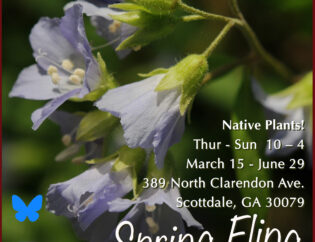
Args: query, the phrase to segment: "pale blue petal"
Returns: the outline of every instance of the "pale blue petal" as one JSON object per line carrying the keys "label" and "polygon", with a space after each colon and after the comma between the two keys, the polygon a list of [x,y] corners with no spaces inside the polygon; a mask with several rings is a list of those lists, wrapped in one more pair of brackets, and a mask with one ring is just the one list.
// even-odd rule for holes
{"label": "pale blue petal", "polygon": [[[138,28],[134,26],[129,25],[125,23],[121,23],[121,25],[117,28],[115,32],[110,32],[109,27],[113,22],[113,20],[106,19],[102,17],[94,16],[95,17],[91,17],[91,22],[94,27],[95,27],[98,34],[99,35],[108,41],[108,43],[112,43],[110,45],[115,49],[126,39],[136,32]],[[117,51],[118,56],[122,59],[123,58],[130,54],[131,50],[130,49],[127,49],[123,50]]]}
{"label": "pale blue petal", "polygon": [[57,18],[52,19],[45,17],[46,18],[41,18],[37,24],[33,28],[30,35],[30,41],[34,52],[34,56],[36,59],[38,64],[46,71],[50,65],[54,65],[59,64],[65,59],[70,59],[75,62],[75,64],[79,66],[84,67],[84,58],[80,54],[63,35],[61,32],[60,27],[61,20]]}
{"label": "pale blue petal", "polygon": [[93,166],[93,167],[76,177],[66,182],[51,185],[47,194],[47,209],[57,215],[61,215],[72,218],[75,218],[78,222],[82,230],[86,230],[92,223],[108,209],[108,202],[124,195],[132,189],[132,182],[128,172],[123,172],[112,174],[111,170],[113,162],[100,165]]}
{"label": "pale blue petal", "polygon": [[56,111],[48,118],[51,120],[58,125],[59,125],[63,134],[69,134],[73,132],[76,128],[80,122],[82,118],[82,116],[66,112],[62,111]]}
{"label": "pale blue petal", "polygon": [[291,113],[291,111],[287,107],[291,101],[292,100],[292,96],[285,96],[267,95],[262,88],[258,82],[254,79],[253,78],[252,85],[253,93],[256,100],[260,103],[266,108],[272,111],[280,114],[287,115]]}
{"label": "pale blue petal", "polygon": [[37,65],[33,65],[26,68],[22,70],[22,71],[19,75],[17,80],[12,89],[9,95],[11,97],[18,97],[27,99],[40,100],[46,100],[58,97],[62,95],[59,91],[55,89],[55,85],[53,84],[50,76],[40,73],[40,70]]}
{"label": "pale blue petal", "polygon": [[154,149],[156,157],[156,162],[159,167],[163,166],[165,156],[170,146],[179,141],[184,131],[184,117],[180,115],[179,108],[180,94],[180,90],[175,89],[159,92],[154,91],[155,87],[165,75],[157,75],[136,83],[131,84],[108,91],[95,105],[100,109],[109,112],[121,119],[121,123],[123,127],[125,140],[129,147],[133,148],[137,147],[141,147],[145,149]]}
{"label": "pale blue petal", "polygon": [[33,123],[33,127],[31,127],[35,130],[42,124],[44,120],[50,116],[57,108],[70,98],[80,93],[83,90],[80,88],[71,91],[54,99],[50,101],[43,107],[34,111],[32,114],[31,118]]}
{"label": "pale blue petal", "polygon": [[94,193],[94,198],[95,202],[93,202],[86,207],[86,208],[79,212],[78,216],[78,220],[82,228],[82,229],[86,229],[92,222],[109,208],[108,203],[109,202],[125,195],[132,190],[132,180],[127,172],[120,172],[118,173],[110,173],[106,175],[106,178],[102,178],[103,180],[102,182],[98,182],[100,190]]}
{"label": "pale blue petal", "polygon": [[170,111],[165,115],[164,120],[160,121],[162,125],[156,130],[156,134],[154,137],[153,144],[155,156],[155,160],[158,167],[162,168],[164,164],[164,159],[169,148],[174,144],[180,141],[182,136],[184,132],[185,124],[185,116],[181,116],[178,110],[178,107],[175,106],[176,110]]}
{"label": "pale blue petal", "polygon": [[65,5],[64,10],[66,10],[78,4],[82,6],[83,10],[83,13],[90,17],[93,16],[97,16],[110,20],[112,20],[113,19],[109,16],[111,15],[119,13],[118,12],[112,9],[106,7],[105,3],[104,6],[98,6],[94,3],[93,3],[86,1],[82,1],[78,0],[80,1],[74,1],[69,3]]}
{"label": "pale blue petal", "polygon": [[113,89],[109,90],[100,100],[96,102],[96,106],[101,110],[110,112],[114,115],[119,117],[122,109],[129,104],[138,98],[144,95],[148,92],[153,92],[155,88],[165,75],[157,75],[152,77],[145,79],[141,81],[126,85]]}
{"label": "pale blue petal", "polygon": [[[100,72],[99,67],[97,62],[93,56],[91,48],[86,36],[84,25],[81,5],[76,4],[72,7],[66,10],[66,14],[61,20],[60,28],[63,35],[80,54],[84,57],[85,61],[85,68],[86,74],[84,78],[84,84],[86,88],[90,91],[94,90],[97,86],[100,80]],[[84,97],[83,93],[80,97]]]}
{"label": "pale blue petal", "polygon": [[[176,201],[180,194],[178,188],[172,189],[165,189],[167,190],[159,189],[148,189],[143,192],[137,200],[133,201],[126,199],[117,199],[109,203],[109,211],[114,212],[121,212],[127,209],[133,205],[145,204],[150,206],[157,205],[161,205],[165,204],[174,211],[180,214],[183,220],[186,222],[187,226],[193,226],[203,230],[203,226],[197,221],[193,217],[187,208],[178,208],[176,205]],[[128,220],[133,216],[128,214],[124,219]]]}

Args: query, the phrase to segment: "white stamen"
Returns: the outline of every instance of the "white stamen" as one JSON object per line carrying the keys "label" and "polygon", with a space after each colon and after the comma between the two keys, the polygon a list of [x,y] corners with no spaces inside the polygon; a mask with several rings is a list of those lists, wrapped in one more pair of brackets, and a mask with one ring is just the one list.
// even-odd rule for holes
{"label": "white stamen", "polygon": [[140,50],[141,50],[142,46],[140,45],[133,47],[132,49],[136,52]]}
{"label": "white stamen", "polygon": [[80,68],[76,68],[73,73],[73,74],[78,76],[82,78],[80,79],[83,79],[85,75],[85,71],[84,70]]}
{"label": "white stamen", "polygon": [[69,134],[67,134],[62,137],[62,141],[65,146],[69,146],[71,143],[72,138],[71,137]]}
{"label": "white stamen", "polygon": [[51,76],[53,73],[57,73],[58,71],[58,70],[55,66],[51,65],[50,65],[47,70],[47,74]]}
{"label": "white stamen", "polygon": [[80,76],[72,74],[69,78],[69,81],[74,84],[79,85],[82,83],[82,78]]}
{"label": "white stamen", "polygon": [[85,156],[79,156],[74,158],[70,161],[73,163],[77,164],[84,163],[85,159]]}
{"label": "white stamen", "polygon": [[154,221],[152,217],[147,217],[146,220],[145,220],[149,228],[149,230],[152,234],[156,234],[159,230],[159,225]]}
{"label": "white stamen", "polygon": [[147,205],[146,204],[145,208],[147,212],[154,212],[152,211],[156,210],[156,206],[154,205],[151,206]]}
{"label": "white stamen", "polygon": [[109,25],[108,29],[110,33],[116,33],[119,28],[120,28],[121,24],[122,23],[116,20],[114,20],[112,24]]}
{"label": "white stamen", "polygon": [[56,84],[57,85],[61,79],[58,73],[52,73],[51,77],[52,79],[53,84]]}
{"label": "white stamen", "polygon": [[65,59],[64,61],[63,59],[61,66],[62,64],[62,66],[65,70],[70,71],[73,69],[74,65],[69,59]]}

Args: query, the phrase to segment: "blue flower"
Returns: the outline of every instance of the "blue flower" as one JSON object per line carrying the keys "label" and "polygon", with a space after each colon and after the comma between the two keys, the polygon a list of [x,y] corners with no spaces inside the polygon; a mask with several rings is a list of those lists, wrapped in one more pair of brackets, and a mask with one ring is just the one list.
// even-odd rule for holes
{"label": "blue flower", "polygon": [[[56,157],[56,161],[63,161],[71,158],[74,163],[82,162],[96,158],[101,158],[103,149],[103,139],[99,139],[92,141],[88,142],[78,141],[76,140],[76,136],[80,121],[82,120],[83,116],[75,114],[68,113],[63,111],[56,111],[48,118],[60,126],[62,134],[63,134],[62,141],[66,147],[66,149],[60,152]],[[80,150],[84,146],[85,148],[85,156],[80,156],[74,157]]]}
{"label": "blue flower", "polygon": [[[307,104],[303,103],[303,105],[298,105],[294,108],[290,107],[295,98],[296,92],[300,92],[298,85],[298,83],[287,89],[279,93],[271,95],[266,94],[262,88],[256,80],[253,80],[252,84],[253,90],[255,97],[267,110],[267,114],[269,119],[275,119],[281,122],[286,123],[290,123],[295,122],[300,124],[303,119],[305,123],[305,129],[298,130],[292,131],[282,130],[274,131],[271,135],[270,140],[271,138],[272,143],[276,140],[280,140],[282,144],[282,149],[274,149],[273,146],[271,150],[266,146],[266,154],[276,156],[286,156],[297,150],[299,144],[301,140],[305,140],[308,157],[311,162],[312,158],[312,139],[313,135],[312,122],[312,105]],[[307,99],[307,94],[303,92],[303,98]],[[289,148],[284,145],[293,145]],[[303,85],[302,81],[299,83]]]}
{"label": "blue flower", "polygon": [[50,116],[55,110],[67,100],[73,97],[81,98],[96,88],[100,80],[100,72],[98,64],[92,54],[90,46],[86,37],[83,22],[82,7],[78,6],[74,6],[67,10],[64,17],[60,19],[56,18],[41,18],[31,31],[30,38],[31,44],[37,64],[31,66],[24,69],[20,74],[10,94],[10,97],[19,97],[27,99],[40,100],[52,100],[43,107],[35,111],[32,115],[33,129],[36,130],[46,118]]}
{"label": "blue flower", "polygon": [[[78,4],[83,7],[83,11],[87,16],[91,17],[91,24],[95,27],[98,34],[105,39],[111,44],[113,48],[117,48],[123,41],[136,32],[137,28],[128,24],[116,21],[110,16],[113,15],[122,14],[122,11],[118,11],[108,8],[108,4],[123,2],[119,1],[111,0],[113,1],[103,0],[105,1],[97,0],[92,1],[90,0],[79,0],[68,3],[65,7],[65,9],[71,8],[73,6]],[[131,52],[129,49],[125,50],[117,51],[118,57],[123,58]]]}
{"label": "blue flower", "polygon": [[185,125],[185,115],[181,115],[179,107],[181,95],[180,87],[176,87],[170,90],[155,92],[156,87],[165,75],[159,74],[138,82],[109,90],[95,105],[101,110],[109,112],[113,115],[120,118],[121,123],[124,130],[124,135],[127,145],[132,148],[140,147],[149,150],[154,150],[156,163],[160,168],[163,167],[165,156],[170,146],[180,141],[184,131]]}
{"label": "blue flower", "polygon": [[[140,195],[138,199],[133,201],[119,198],[109,203],[109,211],[114,212],[122,212],[133,206],[127,214],[120,222],[127,221],[132,223],[135,229],[135,234],[141,233],[152,238],[161,235],[166,235],[169,239],[171,235],[178,234],[185,234],[185,226],[183,222],[185,220],[187,227],[193,226],[203,230],[203,226],[197,221],[193,217],[187,208],[178,208],[176,205],[176,200],[180,195],[178,188],[169,189],[147,189]],[[123,241],[128,241],[130,230],[128,227],[125,231],[123,228],[120,232],[120,236]],[[172,229],[175,225],[177,228],[176,232]],[[114,234],[112,232],[111,239],[113,239]]]}
{"label": "blue flower", "polygon": [[[112,169],[114,161],[110,161],[102,164],[94,165],[86,171],[70,180],[50,186],[47,195],[47,210],[57,215],[61,215],[71,219],[77,228],[79,230],[83,233],[91,230],[91,226],[94,228],[93,222],[97,219],[102,220],[101,215],[107,217],[107,212],[109,208],[109,202],[116,199],[124,196],[132,190],[132,179],[128,170],[124,170],[117,172],[113,172]],[[114,215],[108,214],[110,217]]]}

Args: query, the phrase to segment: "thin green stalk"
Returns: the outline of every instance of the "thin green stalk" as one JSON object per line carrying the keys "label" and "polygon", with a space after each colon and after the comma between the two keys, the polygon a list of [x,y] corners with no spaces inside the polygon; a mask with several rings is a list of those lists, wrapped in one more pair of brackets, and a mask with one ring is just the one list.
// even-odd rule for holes
{"label": "thin green stalk", "polygon": [[237,0],[230,0],[230,2],[231,8],[233,12],[242,22],[241,28],[240,28],[247,40],[250,45],[261,58],[272,67],[275,71],[286,79],[291,79],[292,75],[292,72],[282,63],[265,50],[265,49],[262,45],[254,32],[245,19],[242,13],[239,8]]}
{"label": "thin green stalk", "polygon": [[177,3],[180,8],[186,12],[199,15],[207,19],[224,22],[235,22],[235,24],[241,25],[242,23],[238,19],[234,18],[227,17],[220,15],[210,13],[197,9],[186,4],[181,1],[183,0],[179,0],[178,3]]}
{"label": "thin green stalk", "polygon": [[219,34],[206,50],[202,54],[208,58],[212,53],[218,45],[224,38],[226,35],[235,24],[235,22],[233,21],[231,21],[226,24],[226,25],[221,31]]}
{"label": "thin green stalk", "polygon": [[188,15],[186,16],[181,17],[181,20],[184,22],[189,22],[194,21],[203,20],[206,18],[200,15]]}

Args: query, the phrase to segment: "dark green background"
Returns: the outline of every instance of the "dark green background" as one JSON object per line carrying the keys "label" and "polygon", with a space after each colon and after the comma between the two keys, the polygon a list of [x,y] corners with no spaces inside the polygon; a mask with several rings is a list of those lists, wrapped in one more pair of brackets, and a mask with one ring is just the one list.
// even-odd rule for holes
{"label": "dark green background", "polygon": [[[58,127],[46,120],[37,132],[32,131],[30,116],[35,109],[42,106],[44,102],[8,98],[8,94],[21,70],[25,67],[34,63],[28,37],[31,29],[41,16],[58,17],[63,15],[63,7],[66,1],[60,0],[4,0],[3,5],[3,91],[2,95],[3,111],[3,241],[9,242],[36,241],[55,242],[63,241],[68,242],[77,241],[70,224],[65,218],[55,216],[42,209],[39,220],[33,224],[28,221],[21,223],[15,219],[11,203],[11,194],[17,194],[27,203],[37,194],[45,195],[50,184],[67,180],[85,169],[85,165],[74,165],[69,162],[56,163],[53,158],[63,147]],[[240,0],[241,9],[266,48],[285,63],[297,74],[302,74],[312,68],[312,0]],[[218,79],[204,88],[195,100],[192,115],[192,123],[188,125],[182,141],[171,149],[180,174],[185,178],[223,176],[231,179],[235,176],[232,170],[218,171],[207,171],[195,173],[185,171],[186,159],[196,157],[202,160],[211,160],[220,155],[223,160],[231,158],[232,154],[226,150],[221,152],[208,151],[194,152],[192,138],[202,138],[212,141],[229,142],[230,134],[221,130],[222,119],[229,119],[234,101],[242,76],[242,69],[239,68]],[[173,34],[148,46],[120,61],[110,47],[102,50],[102,54],[109,68],[121,83],[125,83],[139,80],[136,74],[147,72],[157,67],[167,67],[175,63],[188,54],[202,52],[223,26],[221,24],[205,22],[179,24]],[[311,170],[307,169],[302,172],[291,173],[287,171],[270,175],[274,177],[284,176],[289,178],[294,177],[301,179],[307,189],[297,194],[304,196],[307,202],[305,209],[284,209],[270,210],[267,217],[268,225],[279,228],[285,233],[292,228],[298,229],[303,241],[311,241]],[[243,208],[236,212],[226,209],[191,209],[192,214],[214,235],[216,241],[226,241],[230,228],[230,220],[236,213],[242,215],[248,212]],[[233,30],[210,58],[210,68],[214,69],[219,66],[246,56],[249,52],[248,47],[239,31]],[[238,200],[240,196],[239,190],[223,191],[184,190],[181,194],[186,198],[218,196],[224,195]],[[191,1],[196,7],[229,16],[227,1],[214,0]],[[275,89],[282,85],[280,79],[269,70],[264,68],[264,77],[270,89]],[[89,27],[87,31],[93,47],[106,42],[95,35],[93,29]],[[67,103],[61,108],[69,110],[85,110],[91,106],[87,105]],[[274,195],[292,195],[293,193],[274,191]],[[192,233],[199,233],[192,229]],[[302,154],[296,154],[297,158]]]}

